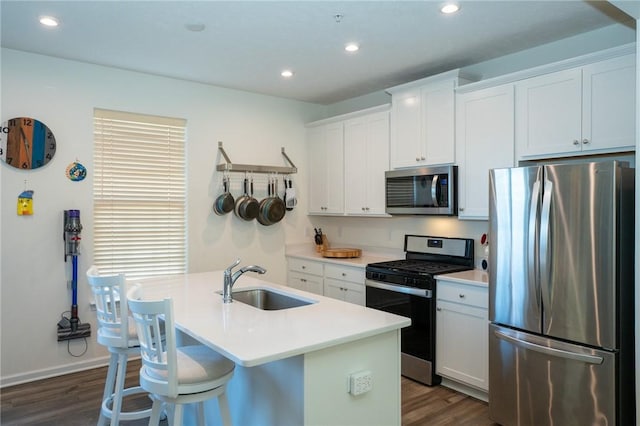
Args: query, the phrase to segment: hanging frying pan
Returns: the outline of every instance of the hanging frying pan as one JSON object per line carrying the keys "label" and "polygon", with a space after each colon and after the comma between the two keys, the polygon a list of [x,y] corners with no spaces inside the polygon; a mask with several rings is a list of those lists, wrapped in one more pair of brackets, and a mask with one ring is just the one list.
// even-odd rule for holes
{"label": "hanging frying pan", "polygon": [[277,179],[275,179],[270,182],[270,187],[271,196],[266,199],[264,203],[261,203],[261,207],[259,217],[262,216],[260,222],[264,225],[272,225],[280,221],[284,216],[286,209],[283,200],[279,198],[277,191]]}
{"label": "hanging frying pan", "polygon": [[[239,215],[243,220],[249,221],[257,218],[259,213],[259,204],[257,200],[253,196],[253,178],[251,178],[250,188],[250,192],[248,196],[241,201],[239,208]],[[246,178],[245,180],[245,192],[246,190]]]}
{"label": "hanging frying pan", "polygon": [[216,199],[213,205],[213,211],[218,215],[222,215],[226,214],[230,212],[234,209],[234,199],[232,195],[229,191],[229,179],[226,175],[223,179],[223,184],[224,190],[223,194],[219,195]]}

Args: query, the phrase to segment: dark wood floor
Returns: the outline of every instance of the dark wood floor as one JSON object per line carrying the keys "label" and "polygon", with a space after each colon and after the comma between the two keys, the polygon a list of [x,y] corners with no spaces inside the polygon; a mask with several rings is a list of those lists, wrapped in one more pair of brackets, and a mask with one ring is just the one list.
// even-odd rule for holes
{"label": "dark wood floor", "polygon": [[[105,367],[15,386],[2,389],[0,393],[1,408],[0,417],[0,424],[4,426],[50,426],[54,425],[67,426],[85,426],[97,424],[106,370]],[[444,387],[428,387],[402,377],[402,426],[437,425],[475,426],[494,425],[488,418],[487,404]],[[127,398],[124,409],[138,409],[150,406],[150,400],[145,396]],[[129,361],[126,387],[137,385],[137,374],[140,365],[138,361]],[[130,426],[147,425],[148,419],[122,423]],[[160,424],[166,425],[166,421]]]}

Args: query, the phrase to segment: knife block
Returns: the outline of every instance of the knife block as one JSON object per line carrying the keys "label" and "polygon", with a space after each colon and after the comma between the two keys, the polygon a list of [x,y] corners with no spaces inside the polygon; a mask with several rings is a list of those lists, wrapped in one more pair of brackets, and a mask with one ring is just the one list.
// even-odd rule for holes
{"label": "knife block", "polygon": [[327,238],[325,234],[322,234],[322,244],[316,244],[316,252],[321,253],[327,249],[329,248],[329,243]]}

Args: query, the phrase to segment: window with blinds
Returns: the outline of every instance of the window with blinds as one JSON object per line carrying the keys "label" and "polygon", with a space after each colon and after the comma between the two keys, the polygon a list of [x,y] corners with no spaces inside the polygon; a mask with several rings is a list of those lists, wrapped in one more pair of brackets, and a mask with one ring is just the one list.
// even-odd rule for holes
{"label": "window with blinds", "polygon": [[94,185],[93,189],[94,263],[102,273],[125,273],[129,278],[186,273],[186,213],[185,120],[98,109],[94,109]]}

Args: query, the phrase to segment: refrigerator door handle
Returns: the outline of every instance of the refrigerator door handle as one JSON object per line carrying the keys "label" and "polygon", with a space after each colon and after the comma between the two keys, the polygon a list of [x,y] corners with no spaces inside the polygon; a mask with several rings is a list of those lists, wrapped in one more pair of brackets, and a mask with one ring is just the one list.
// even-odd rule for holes
{"label": "refrigerator door handle", "polygon": [[539,263],[540,272],[539,276],[541,293],[542,297],[542,302],[546,310],[545,316],[550,319],[552,316],[550,298],[551,296],[549,262],[551,248],[549,244],[550,238],[550,218],[551,200],[553,192],[553,183],[545,178],[544,185],[540,222]]}
{"label": "refrigerator door handle", "polygon": [[556,357],[564,358],[591,364],[601,365],[604,360],[602,357],[592,355],[577,353],[540,345],[524,340],[523,340],[501,331],[495,329],[494,333],[497,338],[507,341],[517,346],[530,350]]}
{"label": "refrigerator door handle", "polygon": [[[529,216],[528,243],[528,277],[529,287],[535,286],[537,282],[539,259],[538,251],[536,250],[537,232],[536,223],[537,225],[538,202],[540,191],[540,180],[536,180],[533,184],[531,194],[531,200]],[[535,294],[537,307],[541,307],[539,292],[534,289],[533,293]]]}

